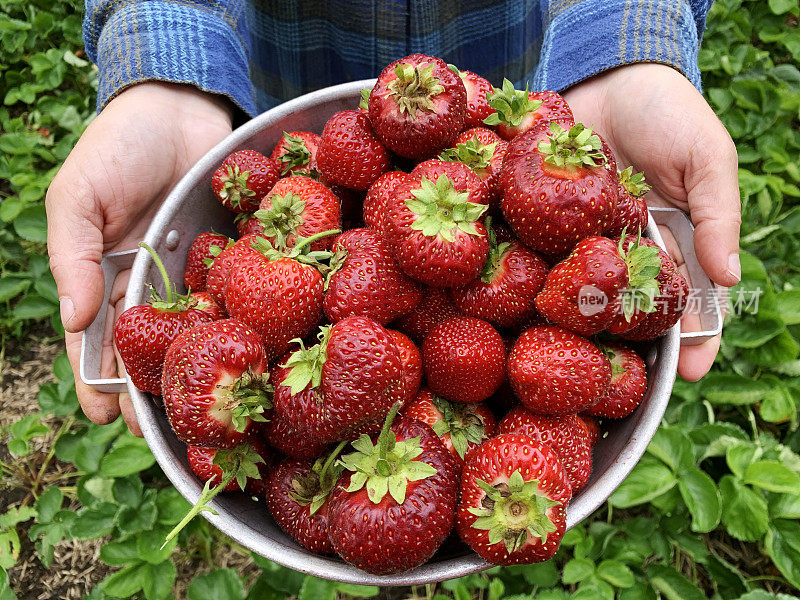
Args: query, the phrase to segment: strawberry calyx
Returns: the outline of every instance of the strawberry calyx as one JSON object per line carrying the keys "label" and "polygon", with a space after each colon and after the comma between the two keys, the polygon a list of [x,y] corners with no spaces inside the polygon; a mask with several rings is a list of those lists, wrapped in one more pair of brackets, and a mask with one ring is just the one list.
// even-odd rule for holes
{"label": "strawberry calyx", "polygon": [[307,203],[297,194],[291,192],[284,195],[275,194],[270,197],[270,209],[260,209],[254,213],[256,218],[262,223],[264,235],[275,238],[278,246],[285,246],[288,238],[296,234],[304,221],[302,216]]}
{"label": "strawberry calyx", "polygon": [[512,244],[509,242],[498,244],[495,233],[491,225],[491,216],[486,221],[485,227],[486,227],[489,244],[490,247],[488,257],[480,276],[481,281],[486,284],[491,284],[494,278],[496,273],[502,264],[502,260]]}
{"label": "strawberry calyx", "polygon": [[249,420],[260,422],[268,422],[263,415],[265,410],[272,408],[272,399],[273,387],[269,381],[269,371],[259,374],[254,374],[251,370],[247,370],[230,384],[217,386],[217,393],[221,401],[219,410],[229,413],[231,423],[237,432],[243,432]]}
{"label": "strawberry calyx", "polygon": [[408,113],[412,119],[416,117],[416,110],[434,111],[433,97],[444,92],[444,88],[439,82],[439,78],[433,76],[434,64],[412,65],[404,63],[396,65],[394,70],[396,77],[387,86],[390,96],[396,103],[400,114]]}
{"label": "strawberry calyx", "polygon": [[222,471],[222,481],[212,489],[210,480],[206,482],[199,499],[186,515],[167,535],[161,549],[163,549],[198,513],[207,512],[217,515],[217,511],[210,505],[210,501],[220,492],[224,490],[231,481],[235,479],[240,489],[245,489],[248,478],[257,479],[261,478],[258,468],[258,463],[265,463],[264,459],[250,445],[245,443],[230,449],[217,451],[213,459],[213,464],[219,466]]}
{"label": "strawberry calyx", "polygon": [[183,312],[198,305],[198,300],[189,293],[185,294],[178,294],[174,286],[171,282],[163,262],[154,249],[144,242],[140,242],[139,247],[144,249],[149,253],[155,264],[162,278],[167,298],[163,300],[154,287],[150,284],[150,305],[155,309],[162,312],[171,312],[176,313]]}
{"label": "strawberry calyx", "polygon": [[321,326],[317,336],[319,343],[307,349],[301,339],[292,340],[299,343],[301,348],[292,353],[283,367],[291,369],[287,376],[280,385],[291,388],[291,394],[298,394],[304,390],[310,385],[312,390],[320,387],[322,376],[322,369],[327,359],[327,347],[331,332],[332,325]]}
{"label": "strawberry calyx", "polygon": [[482,144],[473,138],[463,143],[458,143],[455,148],[449,148],[445,150],[439,155],[439,159],[450,162],[460,162],[468,166],[474,171],[478,173],[487,169],[494,155],[497,144],[497,141],[487,145]]}
{"label": "strawberry calyx", "polygon": [[524,91],[515,89],[514,85],[509,80],[504,78],[502,88],[493,88],[493,93],[487,94],[487,100],[490,106],[496,111],[482,121],[488,125],[497,125],[501,123],[506,123],[512,127],[518,127],[526,116],[537,111],[543,103],[541,100],[531,99],[527,85]]}
{"label": "strawberry calyx", "polygon": [[282,148],[284,149],[284,153],[277,159],[282,162],[284,166],[281,172],[281,176],[287,175],[293,168],[308,165],[311,159],[311,153],[302,138],[292,135],[284,131]]}
{"label": "strawberry calyx", "polygon": [[644,175],[642,172],[633,173],[633,167],[630,166],[625,169],[618,172],[618,178],[620,183],[627,192],[632,196],[636,198],[641,198],[651,189],[650,185],[646,183]]}
{"label": "strawberry calyx", "polygon": [[472,405],[460,403],[452,403],[434,394],[431,401],[444,416],[431,427],[440,438],[448,433],[454,449],[463,460],[468,449],[470,443],[479,444],[487,437],[484,421],[471,409]]}
{"label": "strawberry calyx", "polygon": [[418,216],[410,225],[411,229],[418,230],[428,237],[439,235],[448,242],[454,242],[457,229],[472,235],[479,235],[474,224],[488,209],[488,205],[468,202],[469,192],[456,190],[450,178],[443,174],[433,182],[426,177],[421,178],[420,188],[411,191],[413,197],[404,201],[410,211]]}
{"label": "strawberry calyx", "polygon": [[623,367],[623,362],[619,354],[615,352],[612,348],[594,340],[595,344],[598,348],[610,361],[612,370],[612,378],[616,381],[618,377],[627,373],[627,369]]}
{"label": "strawberry calyx", "polygon": [[286,248],[285,241],[281,243],[278,239],[277,247],[264,237],[258,237],[252,241],[251,247],[265,256],[268,260],[273,261],[283,258],[289,258],[301,263],[316,267],[323,275],[328,272],[329,266],[323,261],[328,261],[332,255],[331,251],[323,250],[310,251],[310,245],[315,241],[331,235],[338,235],[342,230],[327,230],[308,237],[297,237],[292,248]]}
{"label": "strawberry calyx", "polygon": [[359,108],[364,110],[368,110],[369,97],[371,92],[370,88],[361,88],[360,95]]}
{"label": "strawberry calyx", "polygon": [[344,468],[353,472],[346,491],[352,493],[366,487],[368,497],[372,503],[379,504],[388,493],[399,506],[404,503],[408,483],[422,480],[437,473],[434,467],[422,461],[414,460],[423,453],[420,436],[397,442],[395,433],[389,428],[402,405],[398,402],[394,404],[387,416],[382,429],[374,445],[366,433],[351,443],[356,452],[343,456],[339,461]]}
{"label": "strawberry calyx", "polygon": [[661,270],[662,265],[658,247],[641,244],[641,232],[637,237],[635,242],[625,249],[626,233],[623,229],[618,246],[618,251],[628,267],[629,281],[628,286],[620,293],[620,303],[625,318],[628,323],[636,311],[650,313],[656,310],[655,300],[660,288],[657,277]]}
{"label": "strawberry calyx", "polygon": [[350,442],[344,441],[339,443],[331,453],[316,460],[308,474],[292,480],[292,490],[289,494],[298,504],[309,507],[309,514],[314,515],[322,506],[332,490],[344,467],[336,460],[342,449]]}
{"label": "strawberry calyx", "polygon": [[577,123],[567,130],[554,121],[550,123],[550,133],[547,139],[540,141],[537,147],[538,152],[544,156],[544,161],[552,165],[572,170],[583,167],[592,167],[603,166],[608,160],[602,150],[602,142],[599,136],[593,133],[592,127],[586,127],[581,123]]}
{"label": "strawberry calyx", "polygon": [[[211,255],[211,257],[204,258],[202,261],[205,266],[209,268],[213,265],[214,259],[227,249],[234,245],[235,242],[232,238],[228,237],[224,247],[214,244],[210,245],[208,250]],[[240,213],[235,217],[234,222],[241,220],[248,217],[249,213]]]}
{"label": "strawberry calyx", "polygon": [[221,178],[222,186],[218,194],[220,200],[227,200],[229,205],[233,208],[239,208],[247,198],[255,196],[255,192],[247,187],[250,171],[242,171],[238,165],[227,165],[226,169],[227,173]]}
{"label": "strawberry calyx", "polygon": [[343,247],[339,247],[333,252],[329,261],[329,267],[326,274],[324,284],[324,290],[328,289],[331,280],[334,274],[335,274],[344,267],[348,254],[348,250]]}
{"label": "strawberry calyx", "polygon": [[506,482],[500,482],[493,485],[477,478],[476,483],[485,493],[480,508],[469,508],[469,512],[478,517],[472,525],[475,529],[488,530],[488,544],[504,543],[507,551],[511,553],[521,548],[530,537],[540,539],[542,544],[546,543],[548,535],[556,531],[556,527],[553,522],[547,515],[547,511],[553,507],[559,506],[561,502],[549,499],[539,489],[540,482],[536,479],[525,482],[519,470],[515,470]]}

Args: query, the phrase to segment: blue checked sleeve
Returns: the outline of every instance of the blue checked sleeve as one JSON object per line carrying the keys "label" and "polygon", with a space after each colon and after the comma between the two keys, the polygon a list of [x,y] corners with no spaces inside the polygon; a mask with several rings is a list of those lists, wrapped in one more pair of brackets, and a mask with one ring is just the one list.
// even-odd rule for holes
{"label": "blue checked sleeve", "polygon": [[123,90],[137,83],[148,81],[161,81],[191,84],[204,91],[224,95],[249,115],[257,114],[248,69],[248,36],[244,0],[197,1],[193,0],[86,0],[86,12],[84,20],[84,40],[88,56],[99,68],[98,111]]}
{"label": "blue checked sleeve", "polygon": [[541,54],[534,81],[535,89],[563,90],[591,76],[621,65],[642,62],[661,63],[674,67],[682,73],[700,90],[701,85],[697,59],[698,50],[711,0],[542,0],[541,5],[545,31]]}

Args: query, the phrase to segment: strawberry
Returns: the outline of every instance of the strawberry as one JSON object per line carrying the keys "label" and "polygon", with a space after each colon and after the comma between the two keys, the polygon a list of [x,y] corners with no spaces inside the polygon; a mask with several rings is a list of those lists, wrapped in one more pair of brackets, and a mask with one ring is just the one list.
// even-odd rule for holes
{"label": "strawberry", "polygon": [[387,201],[384,233],[387,244],[402,270],[408,275],[428,285],[437,286],[450,286],[463,285],[477,276],[482,269],[488,255],[488,242],[484,226],[480,219],[488,205],[470,201],[470,191],[466,185],[457,185],[445,174],[433,180],[426,177],[399,185]]}
{"label": "strawberry", "polygon": [[369,317],[382,325],[410,312],[422,299],[422,287],[401,271],[381,237],[371,229],[353,229],[338,236],[335,243],[330,272],[328,276],[324,301],[324,312],[332,324],[352,315]]}
{"label": "strawberry", "polygon": [[446,176],[457,190],[468,192],[468,202],[484,205],[488,203],[488,189],[486,185],[473,169],[463,163],[437,159],[430,159],[417,164],[411,172],[412,177],[425,178],[435,182],[442,176]]}
{"label": "strawberry", "polygon": [[645,364],[635,351],[620,344],[606,342],[599,346],[609,359],[612,367],[612,378],[607,392],[603,395],[598,403],[590,407],[585,411],[590,415],[612,418],[622,418],[631,414],[639,405],[643,398],[647,387],[646,370]]}
{"label": "strawberry", "polygon": [[258,207],[261,200],[268,194],[279,178],[281,168],[279,162],[268,158],[254,150],[240,150],[228,156],[217,169],[212,178],[212,188],[216,196],[224,206],[238,213],[246,213],[255,211]]}
{"label": "strawberry", "polygon": [[403,375],[400,352],[387,330],[367,317],[348,317],[332,326],[324,326],[318,335],[319,343],[309,348],[303,345],[275,370],[274,377],[276,388],[274,399],[276,415],[322,442],[347,440],[367,429],[373,430],[379,425],[391,408],[397,388]]}
{"label": "strawberry", "polygon": [[552,91],[533,92],[516,90],[510,80],[504,79],[502,89],[494,88],[493,92],[488,97],[488,103],[494,112],[482,121],[485,125],[493,125],[500,136],[504,139],[509,140],[529,130],[541,121],[549,121],[562,118],[573,119],[572,111],[564,99],[558,94]]}
{"label": "strawberry", "polygon": [[211,232],[202,232],[195,238],[189,248],[184,273],[184,283],[187,289],[193,292],[200,292],[205,291],[208,271],[215,258],[225,249],[233,244],[233,240],[224,235]]}
{"label": "strawberry", "polygon": [[508,143],[502,140],[491,130],[481,127],[475,127],[461,133],[456,139],[452,148],[445,149],[438,157],[442,160],[460,162],[468,166],[483,180],[487,187],[487,202],[494,208],[499,208],[499,200],[501,195],[500,176],[503,159],[507,150]]}
{"label": "strawberry", "polygon": [[304,547],[318,554],[335,554],[334,549],[328,537],[328,514],[329,496],[343,468],[335,459],[346,442],[342,442],[337,449],[313,462],[304,461],[290,458],[283,461],[270,473],[267,482],[267,503],[270,514],[276,522],[287,534]]}
{"label": "strawberry", "polygon": [[199,324],[213,321],[213,316],[197,307],[198,301],[190,296],[179,295],[175,292],[160,258],[147,244],[141,242],[140,247],[145,248],[151,255],[162,276],[167,297],[163,301],[152,287],[150,304],[134,306],[124,311],[117,319],[114,326],[114,341],[127,373],[136,387],[143,391],[158,395],[162,395],[161,373],[167,351],[173,340],[183,332]]}
{"label": "strawberry", "polygon": [[337,198],[339,202],[342,222],[342,229],[347,230],[359,227],[363,224],[363,205],[366,194],[366,190],[354,190],[334,183],[330,183],[329,188]]}
{"label": "strawberry", "polygon": [[211,315],[212,320],[220,320],[229,317],[222,306],[220,306],[208,292],[194,292],[190,294],[197,302],[194,308],[201,310]]}
{"label": "strawberry", "polygon": [[298,175],[314,176],[318,175],[316,156],[321,137],[315,133],[304,131],[293,131],[284,133],[271,154],[271,158],[281,163],[281,177],[289,174]]}
{"label": "strawberry", "polygon": [[417,394],[413,402],[404,407],[402,412],[405,416],[423,422],[430,426],[461,464],[472,456],[482,442],[493,435],[496,423],[491,410],[483,403],[466,404],[462,403],[452,403],[437,395],[424,387]]}
{"label": "strawberry", "polygon": [[[292,248],[299,237],[306,238],[322,232],[341,228],[341,215],[339,200],[327,186],[309,177],[303,176],[293,176],[284,178],[277,182],[268,196],[264,198],[255,214],[263,226],[263,235],[276,248]],[[310,248],[314,250],[329,250],[333,243],[333,237],[323,237],[314,241]]]}
{"label": "strawberry", "polygon": [[655,308],[653,299],[658,290],[658,283],[655,278],[661,269],[658,248],[635,241],[626,248],[608,238],[597,236],[584,239],[575,246],[569,256],[552,268],[548,274],[543,288],[536,298],[536,309],[552,322],[584,336],[594,335],[607,328],[617,319],[620,307],[624,309],[624,316],[629,322],[637,308],[642,312],[652,312]]}
{"label": "strawberry", "polygon": [[480,446],[464,467],[460,490],[460,499],[456,515],[456,528],[460,536],[479,556],[493,564],[509,565],[542,562],[551,558],[557,550],[566,528],[566,506],[571,498],[571,487],[558,457],[549,447],[527,436],[519,434],[503,434],[490,439]]}
{"label": "strawberry", "polygon": [[524,332],[515,343],[508,357],[508,375],[513,388],[523,405],[532,412],[555,416],[581,411],[596,403],[607,390],[611,379],[611,363],[604,353],[588,340],[558,326],[535,326]]}
{"label": "strawberry", "polygon": [[248,324],[260,334],[269,360],[278,356],[289,348],[291,340],[308,335],[319,323],[322,317],[323,289],[323,279],[319,271],[319,259],[330,255],[323,252],[308,252],[308,248],[316,239],[335,232],[320,233],[297,242],[291,251],[282,252],[275,249],[264,238],[257,238],[252,244],[255,251],[240,258],[231,271],[225,291],[225,305],[230,315]]}
{"label": "strawberry", "polygon": [[597,419],[585,412],[576,415],[584,427],[589,437],[590,444],[594,447],[601,435],[600,426]]}
{"label": "strawberry", "polygon": [[389,64],[380,74],[369,98],[369,118],[379,138],[388,149],[403,157],[415,159],[422,159],[449,145],[463,127],[466,111],[466,89],[460,78],[441,59],[421,54],[413,54]]}
{"label": "strawberry", "polygon": [[463,314],[482,319],[501,327],[511,327],[521,324],[536,314],[534,300],[544,284],[549,269],[543,259],[517,241],[497,243],[494,228],[490,227],[487,220],[487,229],[490,245],[489,255],[480,277],[462,286],[450,289],[450,296],[456,306]]}
{"label": "strawberry", "polygon": [[502,338],[493,327],[486,322],[472,317],[457,316],[440,323],[426,336],[422,346],[422,362],[427,382],[432,391],[451,401],[469,403],[479,402],[489,397],[499,388],[506,376],[506,352]]}
{"label": "strawberry", "polygon": [[451,317],[461,315],[453,303],[445,289],[437,288],[425,288],[420,303],[409,313],[396,321],[395,327],[420,344],[435,326]]}
{"label": "strawberry", "polygon": [[603,166],[608,159],[601,149],[603,143],[599,136],[581,124],[576,124],[567,130],[552,122],[549,127],[537,127],[517,138],[507,151],[503,171],[509,163],[509,174],[500,175],[504,186],[501,207],[506,219],[522,242],[533,249],[546,253],[555,254],[566,252],[583,238],[601,234],[612,222],[617,199],[617,184],[615,175]]}
{"label": "strawberry", "polygon": [[643,173],[633,174],[633,167],[629,167],[618,173],[618,202],[612,223],[603,234],[608,237],[619,237],[625,231],[635,235],[643,231],[648,221],[648,209],[643,197],[651,188],[645,181]]}
{"label": "strawberry", "polygon": [[[255,496],[265,496],[267,490],[266,481],[272,459],[270,451],[265,444],[256,438],[250,438],[247,443],[251,448],[244,452],[254,452],[263,460],[255,462],[257,469],[258,477],[246,477],[245,487],[241,488],[235,478],[231,478],[221,491],[229,492],[241,490]],[[215,460],[216,454],[221,451],[213,448],[188,445],[187,450],[187,457],[190,468],[203,482],[215,486],[219,485],[225,477],[222,467]]]}
{"label": "strawberry", "polygon": [[234,223],[236,227],[238,237],[241,238],[251,234],[259,234],[263,233],[263,225],[254,214],[256,213],[239,213],[234,219]]}
{"label": "strawberry", "polygon": [[495,111],[488,103],[488,96],[493,93],[494,89],[492,85],[489,81],[473,72],[465,70],[463,70],[458,73],[465,87],[466,93],[466,114],[463,129],[482,126],[485,119]]}
{"label": "strawberry", "polygon": [[356,190],[367,190],[390,166],[389,154],[373,131],[369,118],[355,110],[344,110],[336,113],[327,121],[323,131],[317,157],[318,168],[325,180]]}
{"label": "strawberry", "polygon": [[410,338],[400,332],[392,330],[387,330],[390,336],[396,344],[400,354],[402,370],[401,386],[395,398],[403,404],[405,404],[413,398],[419,389],[421,383],[423,371],[420,351]]}
{"label": "strawberry", "polygon": [[342,457],[341,462],[346,469],[330,496],[328,509],[329,537],[337,553],[347,562],[369,573],[384,574],[403,572],[424,563],[443,542],[453,527],[459,477],[459,467],[457,461],[430,427],[418,421],[400,416],[392,421],[400,405],[396,405],[388,416],[380,435],[373,441],[365,434],[353,442],[355,452]]}
{"label": "strawberry", "polygon": [[393,194],[394,190],[399,184],[410,180],[410,175],[401,171],[388,171],[382,175],[370,186],[363,204],[363,219],[366,226],[383,236],[387,198]]}
{"label": "strawberry", "polygon": [[206,278],[206,290],[219,305],[225,306],[225,291],[230,274],[235,265],[244,257],[255,254],[256,250],[252,246],[253,242],[261,236],[255,234],[250,234],[239,239],[233,245],[226,248],[213,260]]}
{"label": "strawberry", "polygon": [[[295,428],[291,423],[275,415],[273,411],[269,416],[269,421],[262,424],[261,431],[267,442],[273,447],[288,456],[303,461],[312,461],[321,455],[328,448],[328,444],[321,442],[312,436],[308,436],[306,432]],[[274,374],[270,377],[275,378]]]}
{"label": "strawberry", "polygon": [[534,414],[522,407],[515,407],[498,423],[497,434],[522,434],[550,447],[560,459],[574,494],[584,487],[590,475],[592,466],[592,447],[589,434],[584,424],[574,413],[561,416],[546,416]]}

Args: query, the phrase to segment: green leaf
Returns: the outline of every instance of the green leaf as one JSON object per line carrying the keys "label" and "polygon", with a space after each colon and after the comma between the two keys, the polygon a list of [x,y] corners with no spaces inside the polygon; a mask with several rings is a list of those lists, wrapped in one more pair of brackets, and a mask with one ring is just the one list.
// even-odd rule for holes
{"label": "green leaf", "polygon": [[156,564],[147,564],[143,566],[143,574],[144,578],[142,587],[146,600],[161,600],[167,597],[171,591],[177,575],[177,571],[175,566],[171,561],[167,560]]}
{"label": "green leaf", "polygon": [[746,541],[756,541],[761,539],[766,532],[769,522],[769,516],[767,510],[767,504],[762,495],[743,484],[736,478],[726,474],[720,481],[719,487],[722,499],[722,512],[721,519],[724,526],[733,537]]}
{"label": "green leaf", "polygon": [[786,325],[800,324],[800,290],[787,290],[779,292],[775,296],[775,311],[780,317]]}
{"label": "green leaf", "polygon": [[768,554],[775,565],[789,582],[795,587],[800,588],[800,526],[797,522],[778,519],[774,521],[772,525],[768,530],[765,540],[765,546]]}
{"label": "green leaf", "polygon": [[614,560],[603,560],[597,567],[597,576],[618,588],[628,588],[633,586],[635,582],[633,573],[630,568],[621,562]]}
{"label": "green leaf", "polygon": [[667,600],[706,600],[706,596],[695,583],[692,582],[679,572],[670,566],[661,564],[652,564],[647,569],[647,574],[651,585]]}
{"label": "green leaf", "polygon": [[689,467],[693,462],[692,449],[692,443],[684,432],[675,427],[662,427],[657,430],[646,451],[666,463],[675,473],[681,468]]}
{"label": "green leaf", "polygon": [[187,600],[244,600],[245,594],[242,581],[236,572],[228,568],[221,568],[193,578],[188,587],[186,595]]}
{"label": "green leaf", "polygon": [[622,483],[612,495],[609,500],[612,505],[619,508],[626,508],[648,502],[673,488],[678,483],[675,475],[665,466],[659,462],[641,460],[631,473]]}
{"label": "green leaf", "polygon": [[336,583],[334,582],[318,578],[311,576],[307,576],[304,581],[298,596],[298,600],[334,600],[336,596],[337,590]]}
{"label": "green leaf", "polygon": [[109,596],[120,598],[127,598],[131,596],[142,589],[146,575],[144,571],[144,564],[137,563],[126,567],[106,577],[100,584],[101,589]]}
{"label": "green leaf", "polygon": [[133,473],[137,473],[150,467],[155,463],[155,459],[144,439],[135,437],[127,433],[115,442],[110,450],[101,460],[101,472],[108,477],[124,477]]}
{"label": "green leaf", "polygon": [[109,565],[116,566],[123,566],[134,563],[140,562],[137,554],[135,537],[128,537],[118,540],[113,540],[104,544],[100,549],[100,557],[102,561]]}
{"label": "green leaf", "polygon": [[47,239],[47,225],[44,205],[35,205],[27,208],[20,212],[13,222],[14,229],[19,236],[31,242],[46,243]]}
{"label": "green leaf", "polygon": [[12,311],[12,315],[17,319],[22,320],[35,320],[50,316],[58,310],[57,305],[35,293],[29,293],[19,300]]}
{"label": "green leaf", "polygon": [[595,564],[590,560],[583,558],[576,558],[569,561],[564,565],[562,575],[562,580],[564,584],[569,585],[581,581],[595,572]]}
{"label": "green leaf", "polygon": [[0,302],[4,302],[14,298],[26,290],[27,290],[31,283],[29,279],[22,277],[6,276],[0,279]]}
{"label": "green leaf", "polygon": [[768,0],[768,4],[770,9],[774,14],[779,15],[783,14],[787,12],[792,11],[796,13],[798,8],[798,4],[797,0]]}
{"label": "green leaf", "polygon": [[696,467],[692,467],[681,472],[678,477],[678,488],[684,501],[692,516],[692,522],[691,527],[692,531],[703,533],[715,529],[720,520],[722,511],[721,496],[719,490],[711,477]]}
{"label": "green leaf", "polygon": [[796,493],[800,488],[800,475],[780,463],[775,461],[762,460],[753,463],[746,469],[744,477],[744,482],[773,492]]}
{"label": "green leaf", "polygon": [[700,382],[701,393],[707,400],[713,404],[747,405],[760,401],[771,391],[771,386],[764,382],[737,374],[714,371],[705,376]]}

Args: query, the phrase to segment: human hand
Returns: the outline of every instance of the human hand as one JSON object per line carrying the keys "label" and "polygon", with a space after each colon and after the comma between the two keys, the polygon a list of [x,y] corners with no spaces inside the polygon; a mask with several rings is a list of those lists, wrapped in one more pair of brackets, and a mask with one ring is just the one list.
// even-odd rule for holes
{"label": "human hand", "polygon": [[[164,198],[183,175],[206,151],[231,132],[231,106],[223,99],[188,86],[164,83],[142,83],[130,88],[111,101],[88,127],[52,182],[46,197],[50,266],[56,282],[61,303],[61,318],[66,331],[67,354],[75,376],[76,391],[83,411],[90,420],[99,424],[111,423],[121,413],[132,432],[141,435],[128,394],[99,393],[82,383],[79,374],[81,332],[95,319],[103,298],[104,284],[100,261],[104,253],[135,248]],[[103,375],[116,376],[112,329],[108,326],[103,351]],[[126,276],[117,278],[108,316],[121,312]]]}
{"label": "human hand", "polygon": [[[741,278],[739,255],[740,201],[737,175],[738,163],[735,145],[720,121],[695,87],[679,72],[665,65],[643,63],[624,66],[576,85],[564,93],[577,121],[593,126],[611,147],[621,168],[630,165],[643,172],[652,189],[645,198],[649,205],[672,206],[688,211],[695,226],[694,246],[699,263],[714,283],[725,288],[735,285]],[[678,373],[690,382],[699,379],[709,370],[719,349],[720,335],[698,346],[681,346]],[[668,248],[683,273],[689,279],[681,254],[668,230],[661,229]],[[684,332],[700,330],[698,317],[687,312],[681,321]]]}

